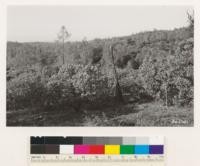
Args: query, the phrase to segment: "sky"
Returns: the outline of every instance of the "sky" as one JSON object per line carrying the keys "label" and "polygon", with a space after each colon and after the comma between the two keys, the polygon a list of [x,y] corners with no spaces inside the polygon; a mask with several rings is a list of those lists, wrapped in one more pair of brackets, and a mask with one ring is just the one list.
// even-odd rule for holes
{"label": "sky", "polygon": [[188,25],[187,11],[192,12],[192,8],[189,6],[9,6],[7,10],[7,37],[8,41],[29,42],[39,41],[44,42],[48,42],[55,41],[58,33],[63,24],[71,35],[68,41],[77,41],[81,40],[85,37],[89,40],[96,38],[106,38],[118,36],[124,36],[129,35],[143,31],[148,31],[156,29],[166,29],[170,30]]}

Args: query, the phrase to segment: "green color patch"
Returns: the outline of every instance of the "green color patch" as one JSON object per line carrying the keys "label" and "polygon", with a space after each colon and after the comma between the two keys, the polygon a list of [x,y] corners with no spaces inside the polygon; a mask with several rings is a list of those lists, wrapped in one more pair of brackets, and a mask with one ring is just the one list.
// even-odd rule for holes
{"label": "green color patch", "polygon": [[121,145],[120,148],[120,154],[134,154],[134,146],[132,145]]}

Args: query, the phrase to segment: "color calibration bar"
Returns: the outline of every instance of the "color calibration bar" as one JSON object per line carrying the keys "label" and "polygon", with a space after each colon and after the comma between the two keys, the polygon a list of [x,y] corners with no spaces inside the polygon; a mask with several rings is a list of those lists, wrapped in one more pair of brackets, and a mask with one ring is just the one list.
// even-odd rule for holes
{"label": "color calibration bar", "polygon": [[164,137],[31,137],[30,154],[30,166],[94,166],[108,166],[112,165],[119,166],[164,166]]}
{"label": "color calibration bar", "polygon": [[76,155],[163,155],[164,153],[164,141],[163,137],[31,137],[31,142],[30,153],[33,154],[45,154]]}

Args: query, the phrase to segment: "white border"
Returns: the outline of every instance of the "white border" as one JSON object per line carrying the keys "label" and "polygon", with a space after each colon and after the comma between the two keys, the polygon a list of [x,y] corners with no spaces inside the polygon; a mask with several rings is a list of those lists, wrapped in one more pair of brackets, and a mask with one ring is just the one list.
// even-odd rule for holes
{"label": "white border", "polygon": [[[166,165],[171,166],[197,166],[200,162],[200,131],[199,127],[200,117],[200,111],[198,110],[200,102],[200,78],[200,55],[198,55],[200,52],[200,1],[196,0],[130,0],[61,0],[0,0],[0,76],[0,117],[0,131],[1,135],[0,140],[0,156],[2,165],[25,166],[27,165],[27,157],[28,151],[27,142],[30,135],[58,135],[71,136],[75,135],[84,136],[146,136],[154,136],[156,135],[165,136],[166,140]],[[176,127],[171,128],[169,127],[107,127],[51,127],[22,127],[24,128],[16,127],[12,127],[6,128],[6,109],[5,105],[6,87],[6,48],[6,5],[187,5],[194,6],[195,12],[195,38],[194,61],[195,66],[194,71],[195,80],[194,101],[194,110],[195,127],[184,127],[180,128]]]}

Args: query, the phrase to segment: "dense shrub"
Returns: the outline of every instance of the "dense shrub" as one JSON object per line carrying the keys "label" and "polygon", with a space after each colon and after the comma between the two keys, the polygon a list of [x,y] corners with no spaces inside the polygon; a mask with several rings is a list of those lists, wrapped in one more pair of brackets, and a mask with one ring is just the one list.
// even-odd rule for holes
{"label": "dense shrub", "polygon": [[62,109],[66,106],[70,106],[72,104],[74,95],[73,88],[71,85],[70,81],[66,80],[63,79],[58,77],[59,76],[53,75],[49,80],[46,86],[46,100],[45,104],[46,108],[51,109]]}
{"label": "dense shrub", "polygon": [[27,107],[33,107],[42,106],[45,92],[45,89],[42,83],[41,82],[41,77],[36,73],[28,72],[30,73],[23,73],[21,74],[17,77],[8,82],[7,87],[7,108],[10,110],[14,109],[14,110]]}
{"label": "dense shrub", "polygon": [[161,99],[167,105],[187,105],[192,102],[193,98],[192,96],[193,88],[193,40],[191,39],[176,42],[175,49],[176,47],[175,54],[170,54],[164,51],[154,49],[153,48],[149,54],[147,54],[142,64],[139,69],[139,75],[143,86],[152,97]]}
{"label": "dense shrub", "polygon": [[78,109],[77,107],[86,104],[89,106],[93,107],[97,107],[101,105],[106,102],[110,102],[106,99],[109,99],[110,95],[110,90],[111,88],[109,84],[109,78],[105,75],[103,75],[100,69],[100,66],[88,65],[85,66],[81,65],[63,65],[58,73],[58,74],[52,76],[49,80],[47,84],[47,91],[48,95],[47,100],[48,105],[53,106],[59,107],[62,106],[71,106]]}

